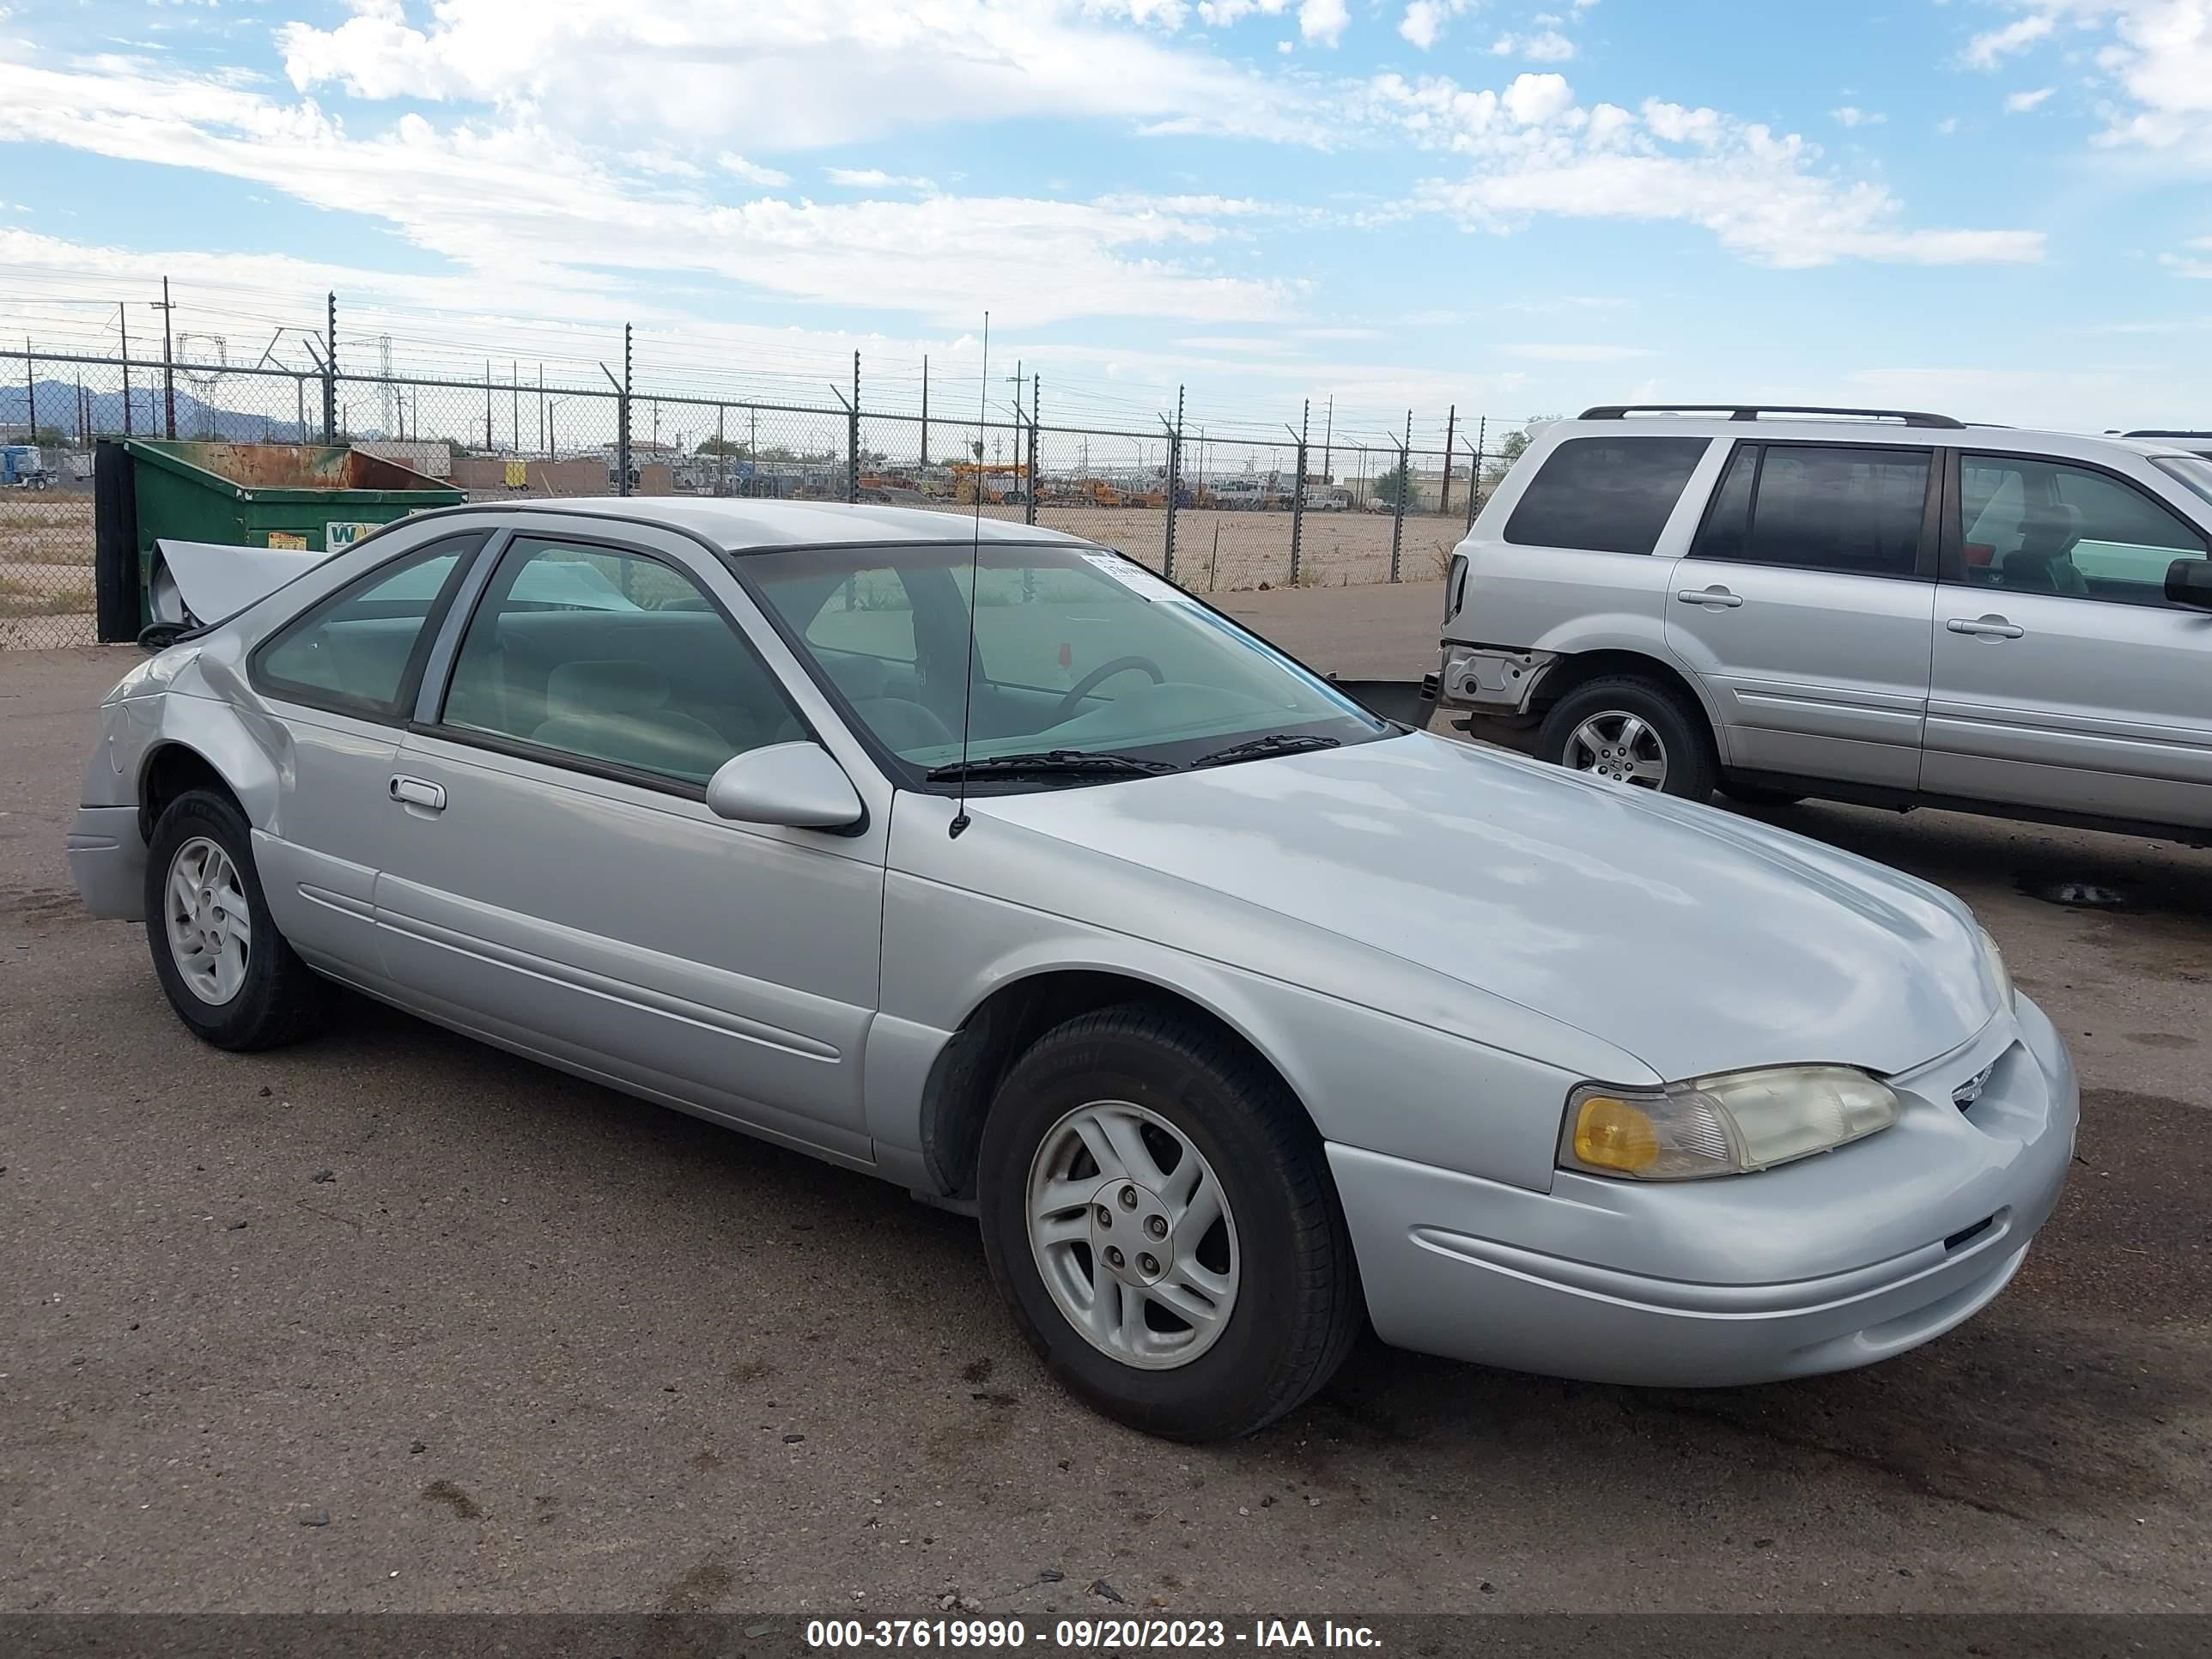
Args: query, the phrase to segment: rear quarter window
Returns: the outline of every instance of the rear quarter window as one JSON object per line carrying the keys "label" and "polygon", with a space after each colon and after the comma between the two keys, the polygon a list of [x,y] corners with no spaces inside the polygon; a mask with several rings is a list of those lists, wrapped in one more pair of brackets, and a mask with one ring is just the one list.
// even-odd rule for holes
{"label": "rear quarter window", "polygon": [[1565,547],[1633,555],[1650,554],[1696,467],[1711,446],[1708,438],[1607,435],[1567,439],[1548,455],[1508,520],[1504,539],[1515,544]]}

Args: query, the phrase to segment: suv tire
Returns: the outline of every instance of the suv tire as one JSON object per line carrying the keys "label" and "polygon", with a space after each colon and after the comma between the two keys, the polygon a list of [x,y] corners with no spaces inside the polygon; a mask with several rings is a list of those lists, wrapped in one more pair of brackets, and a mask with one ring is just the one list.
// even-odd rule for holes
{"label": "suv tire", "polygon": [[1245,1437],[1308,1399],[1337,1371],[1365,1318],[1355,1261],[1317,1132],[1274,1073],[1224,1034],[1168,1009],[1133,1003],[1078,1017],[1049,1030],[1013,1065],[999,1088],[982,1134],[977,1181],[980,1221],[991,1275],[1054,1377],[1103,1415],[1148,1433],[1190,1443]]}
{"label": "suv tire", "polygon": [[252,857],[249,825],[235,803],[212,790],[192,790],[179,796],[165,808],[150,839],[145,880],[146,929],[157,976],[177,1016],[201,1039],[225,1050],[252,1051],[282,1046],[312,1034],[325,1019],[333,988],[304,963],[276,930]]}
{"label": "suv tire", "polygon": [[1685,799],[1707,801],[1718,782],[1718,764],[1711,732],[1701,709],[1666,683],[1640,675],[1613,675],[1597,678],[1561,696],[1543,719],[1534,746],[1535,756],[1552,763]]}

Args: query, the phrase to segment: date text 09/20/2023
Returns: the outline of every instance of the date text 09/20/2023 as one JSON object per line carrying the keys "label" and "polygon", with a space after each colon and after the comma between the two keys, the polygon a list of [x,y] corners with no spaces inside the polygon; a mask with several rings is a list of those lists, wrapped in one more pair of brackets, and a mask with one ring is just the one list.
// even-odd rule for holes
{"label": "date text 09/20/2023", "polygon": [[808,1621],[803,1634],[808,1648],[822,1650],[908,1648],[1008,1651],[1030,1645],[1071,1650],[1107,1650],[1230,1648],[1372,1650],[1381,1647],[1380,1636],[1369,1626],[1325,1620],[1256,1619],[1243,1629],[1221,1620],[1108,1619],[1060,1619],[1034,1630],[1019,1617],[987,1620],[833,1620]]}

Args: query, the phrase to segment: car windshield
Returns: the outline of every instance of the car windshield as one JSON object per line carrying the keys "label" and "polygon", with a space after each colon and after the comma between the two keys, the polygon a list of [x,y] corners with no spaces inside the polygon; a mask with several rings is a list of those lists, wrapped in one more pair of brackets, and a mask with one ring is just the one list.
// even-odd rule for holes
{"label": "car windshield", "polygon": [[970,630],[971,551],[966,545],[805,550],[738,557],[735,566],[824,683],[915,784],[954,782],[963,758],[963,720],[970,720],[966,776],[977,791],[1064,787],[1371,740],[1398,731],[1271,647],[1133,562],[1098,547],[1064,544],[984,545],[973,574],[973,686],[962,670]]}
{"label": "car windshield", "polygon": [[2193,455],[2154,457],[2154,465],[2177,479],[2208,502],[2212,502],[2212,459]]}

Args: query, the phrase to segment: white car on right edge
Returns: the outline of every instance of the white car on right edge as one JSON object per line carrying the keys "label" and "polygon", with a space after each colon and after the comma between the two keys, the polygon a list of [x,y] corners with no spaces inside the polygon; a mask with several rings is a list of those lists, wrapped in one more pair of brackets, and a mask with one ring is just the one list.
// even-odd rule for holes
{"label": "white car on right edge", "polygon": [[1770,802],[1813,796],[1904,808],[1922,805],[2212,842],[2212,462],[2170,437],[2094,437],[1979,426],[1925,412],[1738,406],[1603,406],[1543,428],[1484,508],[1449,566],[1439,698],[1482,735],[1501,735],[1560,765],[1670,794]]}

